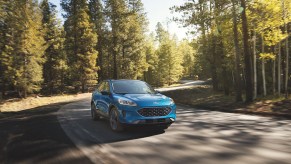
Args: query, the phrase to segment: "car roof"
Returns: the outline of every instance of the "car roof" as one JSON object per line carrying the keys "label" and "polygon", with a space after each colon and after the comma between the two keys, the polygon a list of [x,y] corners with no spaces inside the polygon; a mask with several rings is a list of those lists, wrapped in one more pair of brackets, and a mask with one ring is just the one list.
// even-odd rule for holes
{"label": "car roof", "polygon": [[142,80],[138,80],[128,79],[109,79],[106,81],[140,81]]}

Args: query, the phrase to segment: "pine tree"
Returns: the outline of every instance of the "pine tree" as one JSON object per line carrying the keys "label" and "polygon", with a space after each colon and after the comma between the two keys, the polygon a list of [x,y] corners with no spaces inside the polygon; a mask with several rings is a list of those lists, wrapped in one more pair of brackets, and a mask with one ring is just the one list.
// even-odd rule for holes
{"label": "pine tree", "polygon": [[146,62],[146,58],[144,46],[145,44],[145,34],[146,30],[147,22],[142,2],[139,0],[130,0],[127,6],[128,6],[128,14],[126,14],[128,22],[126,24],[127,29],[126,31],[126,35],[127,37],[123,40],[122,45],[122,60],[120,68],[120,78],[140,79],[142,78],[144,70],[147,69],[148,65]]}
{"label": "pine tree", "polygon": [[2,94],[0,96],[4,98],[7,86],[8,85],[12,84],[11,78],[12,79],[13,78],[12,65],[12,57],[13,56],[9,55],[12,49],[11,44],[11,38],[12,29],[7,27],[9,27],[11,20],[11,19],[7,14],[10,9],[11,11],[12,5],[13,3],[8,4],[1,0],[0,3],[0,52],[0,82],[1,90]]}
{"label": "pine tree", "polygon": [[44,51],[44,42],[42,34],[41,17],[41,13],[38,6],[38,2],[33,0],[26,1],[22,1],[18,0],[13,3],[9,3],[9,16],[7,22],[7,27],[8,31],[6,36],[7,42],[5,46],[6,61],[12,59],[12,67],[11,72],[15,76],[9,77],[21,97],[26,97],[28,93],[31,93],[40,90],[40,86],[43,79],[42,76],[42,66],[43,60],[42,56]]}
{"label": "pine tree", "polygon": [[63,0],[61,4],[63,8],[67,13],[64,17],[68,19],[64,23],[66,35],[65,48],[68,55],[68,64],[70,67],[70,72],[71,80],[76,89],[81,85],[81,91],[85,92],[86,87],[96,84],[97,80],[97,69],[96,62],[98,53],[95,48],[97,43],[97,35],[93,28],[94,26],[91,22],[89,15],[89,10],[88,5],[86,0]]}
{"label": "pine tree", "polygon": [[105,69],[104,58],[106,51],[106,49],[104,48],[106,44],[106,35],[105,37],[106,31],[106,27],[105,22],[106,24],[105,18],[103,5],[101,1],[102,0],[89,0],[89,9],[91,21],[93,22],[95,31],[97,32],[98,36],[98,41],[96,46],[96,50],[98,51],[97,65],[99,66],[98,72],[98,76],[99,80],[100,81],[105,78]]}
{"label": "pine tree", "polygon": [[146,37],[145,44],[146,64],[147,62],[148,64],[148,68],[146,69],[144,73],[144,77],[143,79],[149,83],[155,86],[158,86],[157,75],[158,57],[156,51],[155,45],[154,44],[155,40],[155,36],[154,33],[151,33],[150,35]]}
{"label": "pine tree", "polygon": [[158,78],[159,84],[160,86],[166,84],[170,85],[179,80],[182,75],[183,70],[182,63],[182,55],[177,46],[177,42],[174,36],[172,39],[168,32],[164,30],[160,23],[158,23],[157,26],[157,37],[160,42],[159,43],[159,47],[157,50],[158,61],[157,68]]}
{"label": "pine tree", "polygon": [[113,58],[113,76],[111,76],[115,79],[119,78],[118,73],[118,68],[120,67],[120,63],[119,61],[124,53],[122,53],[122,42],[127,39],[128,28],[127,25],[128,20],[126,18],[127,14],[128,14],[125,1],[123,0],[109,0],[105,1],[105,10],[108,21],[110,23],[111,33],[111,47],[110,47]]}
{"label": "pine tree", "polygon": [[42,13],[43,17],[42,22],[45,34],[44,33],[44,37],[46,42],[46,48],[44,56],[46,61],[45,61],[43,69],[44,81],[44,83],[48,92],[51,94],[56,93],[56,89],[60,89],[63,88],[64,84],[64,74],[63,74],[66,70],[66,64],[65,57],[66,57],[63,51],[63,44],[64,40],[63,36],[63,32],[62,28],[60,24],[60,20],[57,19],[57,15],[56,6],[53,4],[48,2],[48,0],[43,0],[41,4]]}
{"label": "pine tree", "polygon": [[182,55],[183,60],[182,64],[183,68],[183,76],[188,77],[186,76],[193,77],[194,63],[195,57],[194,59],[195,52],[193,48],[190,44],[188,40],[184,40],[179,43],[178,50]]}

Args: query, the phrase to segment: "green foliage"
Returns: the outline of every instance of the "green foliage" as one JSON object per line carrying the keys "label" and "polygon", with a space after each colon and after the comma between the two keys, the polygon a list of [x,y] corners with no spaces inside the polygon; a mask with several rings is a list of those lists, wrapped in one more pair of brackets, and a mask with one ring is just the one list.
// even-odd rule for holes
{"label": "green foliage", "polygon": [[64,36],[64,32],[59,20],[57,18],[57,11],[55,10],[56,6],[48,2],[48,0],[43,0],[40,6],[42,10],[42,14],[43,16],[42,21],[44,32],[44,38],[46,42],[46,49],[44,55],[45,63],[43,64],[44,86],[45,86],[43,90],[48,93],[52,94],[53,93],[58,93],[64,90],[66,72],[67,70],[66,60],[66,56],[63,50]]}
{"label": "green foliage", "polygon": [[5,12],[8,16],[3,19],[4,25],[2,29],[3,40],[3,44],[1,48],[1,66],[3,69],[3,79],[6,84],[13,85],[18,91],[20,96],[26,97],[27,93],[31,93],[40,90],[43,79],[42,74],[42,65],[44,61],[42,57],[45,48],[43,36],[42,32],[41,19],[42,19],[41,14],[37,1],[31,0],[27,1],[15,1],[11,3],[7,3],[5,6]]}
{"label": "green foliage", "polygon": [[106,31],[107,29],[105,24],[106,24],[105,16],[103,12],[104,10],[101,0],[90,0],[89,3],[89,12],[90,18],[92,22],[94,25],[94,30],[98,35],[98,41],[96,47],[97,52],[98,50],[97,66],[99,66],[98,72],[98,76],[99,80],[100,80],[104,79],[106,70],[105,64],[106,62],[104,59],[106,52]]}
{"label": "green foliage", "polygon": [[275,60],[276,56],[275,54],[271,53],[261,53],[259,54],[260,58],[260,59],[269,60],[267,59],[274,60]]}
{"label": "green foliage", "polygon": [[195,52],[193,48],[190,44],[188,40],[183,40],[179,45],[178,50],[182,55],[183,60],[182,65],[184,70],[183,71],[183,76],[188,77],[186,76],[193,77],[194,75],[194,61],[196,60],[195,57]]}
{"label": "green foliage", "polygon": [[[276,45],[281,41],[287,37],[287,34],[284,34],[281,28],[284,24],[285,21],[289,22],[291,21],[291,17],[287,17],[287,19],[283,20],[283,15],[281,5],[282,0],[271,0],[265,1],[257,0],[253,0],[252,5],[250,5],[250,9],[248,11],[248,16],[250,19],[252,28],[263,37],[264,41],[264,43],[268,46],[272,46]],[[290,4],[291,2],[290,0],[285,0],[287,4]],[[291,5],[287,6],[287,10],[291,9]]]}
{"label": "green foliage", "polygon": [[[291,0],[255,0],[247,1],[243,0],[239,1],[219,0],[203,0],[201,1],[188,1],[180,6],[175,6],[171,8],[172,11],[181,13],[183,16],[174,18],[174,21],[178,22],[185,26],[192,27],[189,29],[195,29],[191,33],[195,34],[195,38],[192,42],[192,46],[196,51],[194,55],[194,74],[196,74],[201,78],[211,77],[215,91],[223,88],[226,92],[232,86],[230,77],[233,76],[233,83],[236,83],[234,79],[245,79],[248,86],[252,85],[252,72],[254,71],[250,63],[254,61],[258,57],[247,53],[249,48],[244,47],[243,52],[245,63],[239,60],[235,60],[236,58],[240,59],[240,50],[242,46],[248,44],[252,45],[251,50],[257,54],[261,51],[260,59],[269,59],[276,60],[276,56],[279,52],[275,47],[283,48],[282,42],[288,41],[287,37],[288,35],[286,27],[290,25],[291,19],[290,13],[291,7]],[[271,64],[266,62],[266,70],[274,73],[274,69]],[[286,51],[281,51],[282,60],[288,61],[284,55],[288,49],[286,45]],[[265,62],[256,64],[258,68],[262,63],[262,69],[265,69]],[[245,8],[240,7],[244,1],[247,4]],[[236,36],[235,38],[233,28],[237,27]],[[244,39],[251,38],[249,34],[258,39]],[[268,78],[274,78],[270,72]],[[249,95],[250,91],[247,86],[246,89]],[[239,14],[245,21],[240,20]],[[238,76],[234,77],[234,70]],[[243,75],[239,70],[244,70]],[[249,25],[249,31],[245,31]],[[247,18],[244,17],[245,10]],[[242,32],[244,32],[244,36],[242,38]],[[257,46],[259,42],[262,46]],[[250,44],[251,41],[255,44]],[[279,47],[279,42],[282,45]],[[264,52],[266,48],[267,53]],[[258,74],[262,73],[258,71]]]}
{"label": "green foliage", "polygon": [[97,56],[98,52],[96,51],[97,37],[96,31],[94,30],[94,26],[89,16],[89,10],[88,5],[86,0],[82,0],[78,1],[74,0],[63,0],[61,4],[66,13],[65,17],[68,19],[64,23],[66,35],[65,46],[65,50],[67,54],[69,69],[69,78],[72,83],[77,89],[81,86],[82,92],[85,92],[86,88],[93,85],[97,83],[97,68],[96,64]]}
{"label": "green foliage", "polygon": [[113,76],[110,78],[122,78],[139,79],[143,77],[144,70],[148,67],[146,60],[145,47],[144,49],[145,40],[144,40],[147,22],[145,16],[143,6],[140,0],[132,0],[127,4],[122,0],[107,0],[106,3],[105,10],[106,16],[109,21],[111,30],[109,31],[111,35],[110,44],[109,55],[111,51],[113,58],[112,64]]}
{"label": "green foliage", "polygon": [[156,52],[158,57],[157,68],[157,73],[159,85],[169,84],[168,85],[178,81],[182,76],[183,69],[182,64],[181,66],[182,62],[183,54],[179,50],[177,45],[177,41],[173,38],[171,38],[168,32],[164,30],[160,23],[158,23],[157,28],[157,38],[159,42],[159,47]]}

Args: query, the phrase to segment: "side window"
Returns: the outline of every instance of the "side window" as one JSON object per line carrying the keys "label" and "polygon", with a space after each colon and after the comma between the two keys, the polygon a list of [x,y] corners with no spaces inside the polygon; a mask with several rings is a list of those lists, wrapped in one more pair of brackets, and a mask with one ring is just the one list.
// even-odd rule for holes
{"label": "side window", "polygon": [[104,86],[104,82],[101,82],[97,88],[98,92],[104,91],[103,90]]}
{"label": "side window", "polygon": [[110,92],[108,91],[110,91],[109,87],[109,83],[108,82],[104,82],[103,92],[104,91]]}
{"label": "side window", "polygon": [[109,87],[109,83],[107,82],[101,82],[99,86],[97,88],[98,92],[106,91],[109,92],[110,91]]}

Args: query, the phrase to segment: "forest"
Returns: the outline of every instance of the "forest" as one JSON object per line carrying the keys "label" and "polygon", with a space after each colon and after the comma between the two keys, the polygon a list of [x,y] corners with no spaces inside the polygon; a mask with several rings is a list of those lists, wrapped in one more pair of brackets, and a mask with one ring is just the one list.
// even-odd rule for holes
{"label": "forest", "polygon": [[2,99],[15,96],[25,98],[31,94],[38,94],[49,95],[67,93],[88,92],[100,81],[107,79],[138,79],[143,80],[156,87],[175,84],[182,78],[187,79],[211,80],[214,91],[221,91],[226,95],[235,94],[235,100],[250,102],[259,97],[264,97],[269,95],[289,97],[288,93],[291,91],[290,72],[290,50],[291,0],[186,0],[183,5],[170,8],[173,13],[180,13],[181,17],[173,17],[172,21],[189,29],[188,35],[192,36],[192,40],[186,39],[180,40],[169,32],[161,23],[157,23],[155,32],[149,33],[147,15],[143,6],[142,0],[60,0],[64,22],[57,17],[56,5],[51,3],[47,0],[16,0],[12,1],[0,0],[0,83]]}

